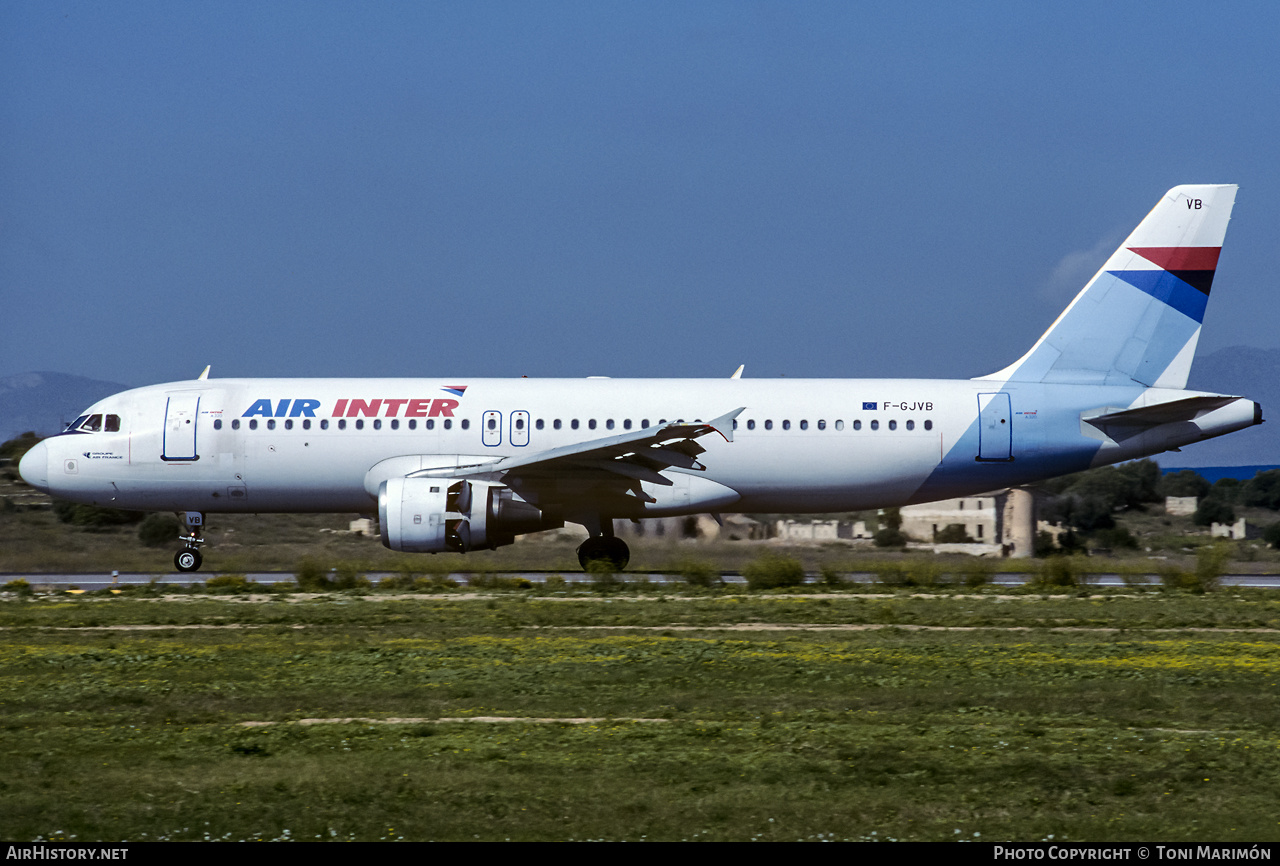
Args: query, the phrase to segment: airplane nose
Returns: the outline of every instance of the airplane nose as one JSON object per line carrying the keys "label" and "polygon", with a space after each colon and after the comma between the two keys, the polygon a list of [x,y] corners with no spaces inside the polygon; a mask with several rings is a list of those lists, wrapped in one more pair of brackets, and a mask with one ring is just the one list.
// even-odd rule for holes
{"label": "airplane nose", "polygon": [[18,467],[20,475],[27,484],[43,492],[49,492],[48,475],[48,448],[47,443],[42,441],[33,446],[22,458]]}

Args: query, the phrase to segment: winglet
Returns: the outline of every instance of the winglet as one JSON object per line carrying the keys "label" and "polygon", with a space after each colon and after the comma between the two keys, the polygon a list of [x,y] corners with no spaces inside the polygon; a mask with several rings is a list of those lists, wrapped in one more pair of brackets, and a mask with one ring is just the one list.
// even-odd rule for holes
{"label": "winglet", "polygon": [[741,364],[730,377],[732,379],[740,379],[744,370],[745,364]]}
{"label": "winglet", "polygon": [[734,423],[735,419],[741,412],[745,411],[745,407],[739,407],[739,408],[723,415],[707,423],[705,426],[709,427],[722,435],[728,443],[733,441]]}
{"label": "winglet", "polygon": [[211,365],[207,365],[202,372],[197,378],[197,381],[207,380],[209,376],[211,369]]}

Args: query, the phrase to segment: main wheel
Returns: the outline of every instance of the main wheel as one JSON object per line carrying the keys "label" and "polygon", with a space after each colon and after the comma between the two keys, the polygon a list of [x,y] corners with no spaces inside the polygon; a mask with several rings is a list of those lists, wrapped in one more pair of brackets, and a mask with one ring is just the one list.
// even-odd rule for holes
{"label": "main wheel", "polygon": [[202,556],[198,550],[189,548],[179,551],[174,558],[174,563],[177,569],[182,572],[193,572],[199,569],[202,563]]}
{"label": "main wheel", "polygon": [[629,562],[629,548],[622,539],[615,537],[596,536],[588,539],[581,544],[577,551],[580,564],[584,571],[592,571],[592,563],[604,564],[610,571],[623,571]]}

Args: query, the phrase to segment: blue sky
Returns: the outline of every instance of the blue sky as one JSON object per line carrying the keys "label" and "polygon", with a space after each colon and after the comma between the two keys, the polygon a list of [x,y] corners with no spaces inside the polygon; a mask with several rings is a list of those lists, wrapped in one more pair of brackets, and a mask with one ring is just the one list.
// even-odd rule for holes
{"label": "blue sky", "polygon": [[1270,257],[1280,239],[1280,65],[1275,59],[1280,13],[1277,3],[780,3],[75,2],[10,0],[0,6],[0,374],[47,369],[138,385],[193,377],[208,363],[216,376],[726,376],[742,362],[749,377],[974,376],[998,370],[1022,354],[1165,190],[1181,182],[1242,185],[1205,323],[1201,352],[1237,344],[1280,348]]}

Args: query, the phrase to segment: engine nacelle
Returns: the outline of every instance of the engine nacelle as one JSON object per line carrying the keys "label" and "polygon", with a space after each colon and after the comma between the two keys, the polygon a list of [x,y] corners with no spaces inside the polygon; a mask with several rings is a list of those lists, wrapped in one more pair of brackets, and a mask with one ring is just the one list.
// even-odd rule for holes
{"label": "engine nacelle", "polygon": [[564,522],[549,519],[535,506],[516,498],[508,486],[487,482],[432,478],[393,478],[381,483],[378,496],[382,544],[393,550],[413,552],[463,552],[512,544],[516,534],[560,527]]}

